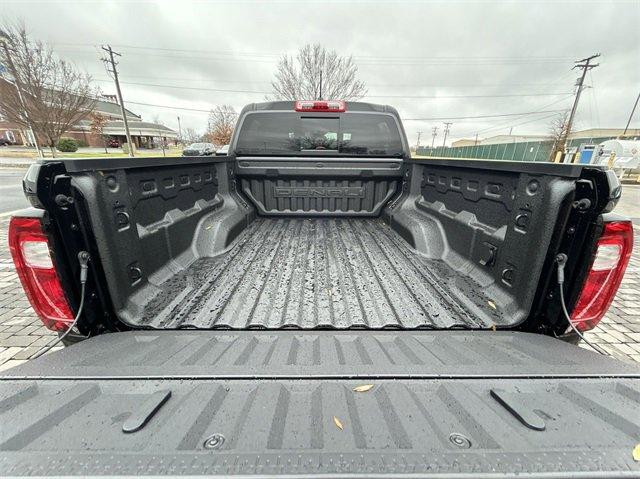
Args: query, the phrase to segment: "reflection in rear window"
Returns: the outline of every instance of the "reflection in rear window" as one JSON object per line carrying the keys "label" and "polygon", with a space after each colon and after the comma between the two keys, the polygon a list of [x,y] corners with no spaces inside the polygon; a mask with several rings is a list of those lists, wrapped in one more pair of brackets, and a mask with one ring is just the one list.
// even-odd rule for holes
{"label": "reflection in rear window", "polygon": [[333,116],[328,114],[323,115],[292,112],[249,113],[243,122],[238,138],[236,149],[238,154],[295,154],[301,152],[334,152],[338,154],[372,156],[402,156],[402,145],[400,133],[393,117],[389,115],[373,114],[347,113]]}

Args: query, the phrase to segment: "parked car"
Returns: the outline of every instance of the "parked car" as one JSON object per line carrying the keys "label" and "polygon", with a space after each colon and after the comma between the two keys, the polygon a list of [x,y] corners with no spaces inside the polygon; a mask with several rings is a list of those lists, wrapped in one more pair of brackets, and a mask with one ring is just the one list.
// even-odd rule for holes
{"label": "parked car", "polygon": [[412,157],[398,112],[393,107],[359,102],[309,101],[253,104],[243,108],[230,147],[232,156],[204,158],[51,159],[32,166],[24,180],[27,197],[34,207],[13,216],[7,233],[17,271],[33,307],[46,327],[79,343],[0,373],[0,463],[6,475],[186,475],[320,477],[638,477],[638,464],[631,456],[640,434],[640,368],[567,343],[599,323],[616,293],[631,253],[633,229],[628,219],[612,214],[621,192],[619,180],[603,166]]}
{"label": "parked car", "polygon": [[193,143],[183,150],[183,156],[209,156],[215,153],[216,149],[214,145],[210,143]]}
{"label": "parked car", "polygon": [[228,144],[223,146],[217,150],[215,154],[219,156],[225,156],[229,154],[229,146]]}
{"label": "parked car", "polygon": [[108,146],[112,148],[119,148],[121,145],[119,140],[115,138],[110,138],[108,141]]}
{"label": "parked car", "polygon": [[14,145],[14,142],[5,137],[0,137],[0,146],[9,146]]}

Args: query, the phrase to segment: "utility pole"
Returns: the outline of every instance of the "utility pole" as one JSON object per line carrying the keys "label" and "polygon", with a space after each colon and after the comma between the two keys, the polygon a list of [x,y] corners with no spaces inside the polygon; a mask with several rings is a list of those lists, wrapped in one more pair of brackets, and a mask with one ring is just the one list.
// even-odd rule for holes
{"label": "utility pole", "polygon": [[320,70],[319,75],[319,91],[318,100],[322,100],[322,70]]}
{"label": "utility pole", "polygon": [[[110,45],[100,47],[109,54],[109,58],[101,58],[107,68],[107,71],[113,74],[113,78],[115,83],[116,91],[120,105],[123,119],[130,157],[134,157],[134,146],[131,137],[123,99],[120,87],[117,69],[117,63],[114,58],[114,55],[118,57],[122,55],[113,51]],[[111,65],[110,71],[107,64]]]}
{"label": "utility pole", "polygon": [[626,125],[622,136],[626,135],[628,129],[637,106],[640,99],[640,93],[639,93],[629,117],[628,121]]}
{"label": "utility pole", "polygon": [[446,142],[447,136],[450,130],[450,126],[454,123],[450,122],[443,122],[445,126],[444,134],[443,147],[447,146],[446,145]]}
{"label": "utility pole", "polygon": [[476,133],[475,136],[474,146],[477,146],[478,142],[478,133]]}
{"label": "utility pole", "polygon": [[437,136],[438,127],[436,126],[432,128],[432,143],[431,148],[434,148],[435,140]]}
{"label": "utility pole", "polygon": [[582,69],[582,74],[577,83],[577,90],[573,105],[566,128],[564,130],[561,140],[559,144],[563,152],[566,148],[566,143],[569,135],[570,135],[577,108],[583,87],[583,85],[587,72],[593,68],[599,66],[599,64],[593,64],[590,62],[601,55],[599,53],[575,62],[573,69],[580,68]]}
{"label": "utility pole", "polygon": [[181,144],[182,142],[181,123],[180,117],[178,115],[177,117],[179,132],[178,132],[179,134],[178,137]]}
{"label": "utility pole", "polygon": [[[21,90],[19,75],[15,68],[6,41],[7,37],[5,33],[0,30],[0,40],[8,63],[9,68],[14,80],[17,93],[20,104],[23,111],[25,121],[33,138],[34,145],[40,158],[44,157],[43,153],[39,146],[38,141],[31,122]],[[10,83],[12,82],[6,80]]]}
{"label": "utility pole", "polygon": [[418,135],[416,145],[416,151],[419,148],[420,144],[420,138],[423,132],[421,131],[417,131]]}

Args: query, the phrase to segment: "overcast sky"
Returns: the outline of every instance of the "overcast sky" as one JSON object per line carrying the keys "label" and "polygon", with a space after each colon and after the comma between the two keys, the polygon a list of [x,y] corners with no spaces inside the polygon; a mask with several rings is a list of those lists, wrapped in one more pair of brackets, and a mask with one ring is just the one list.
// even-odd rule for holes
{"label": "overcast sky", "polygon": [[[177,117],[182,118],[182,126],[204,131],[208,110],[219,104],[232,104],[237,110],[247,103],[263,100],[268,92],[278,58],[284,53],[293,53],[305,43],[319,43],[344,55],[353,55],[369,91],[364,101],[392,104],[401,112],[412,145],[423,130],[421,144],[431,144],[431,127],[440,127],[436,144],[442,144],[443,120],[431,118],[454,118],[449,139],[485,137],[506,133],[529,134],[546,133],[553,111],[570,107],[578,71],[571,70],[574,61],[601,52],[600,65],[587,76],[588,89],[583,92],[575,128],[624,127],[640,88],[640,1],[612,2],[505,1],[501,2],[460,1],[424,2],[282,2],[192,2],[184,1],[141,2],[113,1],[108,2],[3,0],[2,19],[23,19],[33,36],[51,43],[57,53],[91,74],[104,94],[116,93],[100,61],[99,45],[110,44],[122,54],[119,66],[126,105],[149,121],[157,115],[168,126],[177,129]],[[467,117],[541,111],[534,115],[475,119]],[[632,126],[640,129],[640,112],[636,112]],[[145,103],[170,107],[152,107],[127,102]]]}

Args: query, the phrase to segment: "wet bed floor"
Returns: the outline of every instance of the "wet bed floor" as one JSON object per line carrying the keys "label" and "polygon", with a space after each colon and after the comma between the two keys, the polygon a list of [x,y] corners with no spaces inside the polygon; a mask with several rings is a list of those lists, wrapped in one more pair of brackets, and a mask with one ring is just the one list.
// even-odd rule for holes
{"label": "wet bed floor", "polygon": [[212,258],[200,258],[186,270],[160,285],[161,292],[145,306],[144,325],[159,328],[248,328],[252,327],[277,328],[385,328],[449,327],[464,326],[477,328],[490,327],[492,323],[483,322],[463,307],[470,302],[483,301],[481,287],[458,275],[442,261],[431,260],[419,254],[381,219],[271,219],[261,218],[254,221],[240,236],[225,254]]}

